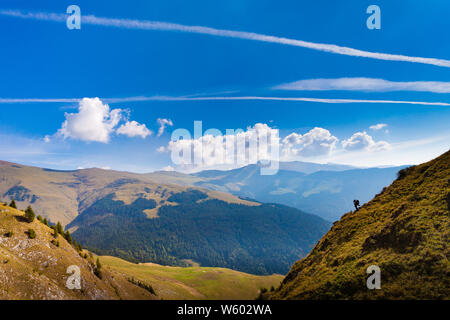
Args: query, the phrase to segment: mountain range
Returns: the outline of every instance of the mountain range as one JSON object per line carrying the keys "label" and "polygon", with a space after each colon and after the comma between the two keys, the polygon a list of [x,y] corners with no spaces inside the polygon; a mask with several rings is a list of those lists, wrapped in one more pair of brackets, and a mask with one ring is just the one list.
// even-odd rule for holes
{"label": "mountain range", "polygon": [[279,171],[274,175],[260,175],[261,164],[256,164],[228,171],[204,171],[194,175],[202,180],[194,182],[194,185],[213,190],[231,193],[243,198],[254,199],[258,201],[279,203],[315,214],[329,221],[337,221],[343,213],[353,208],[353,200],[357,199],[362,203],[367,202],[385,186],[390,184],[395,178],[397,172],[405,167],[369,168],[361,169],[343,165],[306,163],[302,162],[281,162]]}

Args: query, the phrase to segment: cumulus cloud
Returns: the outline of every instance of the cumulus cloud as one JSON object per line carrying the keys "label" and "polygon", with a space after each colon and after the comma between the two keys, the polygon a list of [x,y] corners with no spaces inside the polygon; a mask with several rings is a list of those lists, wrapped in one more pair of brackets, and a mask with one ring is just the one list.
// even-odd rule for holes
{"label": "cumulus cloud", "polygon": [[164,168],[163,166],[162,171],[166,171],[170,172],[176,170],[171,166],[170,165],[165,167]]}
{"label": "cumulus cloud", "polygon": [[353,78],[318,79],[308,79],[279,85],[273,88],[275,89],[286,90],[311,91],[327,91],[332,90],[355,91],[388,92],[391,91],[414,91],[440,93],[450,93],[450,82],[428,81],[421,81],[399,82],[375,78],[355,77]]}
{"label": "cumulus cloud", "polygon": [[372,152],[387,150],[391,147],[389,143],[385,141],[381,141],[375,142],[373,138],[365,132],[357,132],[352,135],[349,139],[342,141],[342,146],[344,150],[351,151],[355,151],[364,150]]}
{"label": "cumulus cloud", "polygon": [[287,136],[282,140],[283,144],[283,155],[288,157],[291,156],[299,156],[308,157],[324,155],[328,155],[335,149],[338,138],[332,135],[328,130],[321,128],[315,127],[304,135],[298,134],[294,132]]}
{"label": "cumulus cloud", "polygon": [[[135,121],[131,121],[127,120],[126,110],[118,108],[114,109],[110,109],[109,105],[104,103],[98,98],[84,98],[79,101],[78,112],[72,113],[65,113],[66,120],[63,122],[62,127],[58,130],[57,135],[61,136],[65,139],[67,138],[89,142],[95,142],[108,143],[113,133],[134,137],[138,136],[144,138],[152,134],[152,133],[146,126]],[[123,121],[127,122],[118,127],[119,123]],[[50,137],[46,136],[45,141],[50,141]]]}
{"label": "cumulus cloud", "polygon": [[[246,131],[238,129],[229,131],[224,135],[208,132],[199,138],[195,139],[186,138],[170,141],[166,149],[172,152],[172,162],[183,167],[211,167],[224,166],[228,168],[237,167],[258,162],[264,160],[269,160],[274,158],[273,153],[279,146],[278,129],[274,129],[263,123],[257,123],[252,127],[248,127]],[[183,154],[182,157],[178,157],[174,160],[173,155]],[[200,159],[200,161],[195,161],[195,159]],[[194,162],[194,166],[190,165]]]}
{"label": "cumulus cloud", "polygon": [[372,130],[376,130],[374,131],[380,130],[388,126],[387,124],[383,123],[378,123],[380,124],[373,125],[369,127]]}
{"label": "cumulus cloud", "polygon": [[148,136],[152,134],[152,132],[147,128],[145,124],[139,124],[138,122],[134,121],[127,121],[127,122],[119,127],[116,132],[119,134],[125,135],[129,137],[140,137],[144,139]]}
{"label": "cumulus cloud", "polygon": [[63,123],[61,129],[58,130],[58,134],[62,135],[64,138],[68,138],[85,141],[92,141],[105,143],[109,142],[111,133],[113,133],[115,128],[118,124],[122,117],[122,109],[112,109],[111,111],[107,104],[103,104],[99,98],[83,98],[79,103],[78,113],[65,113],[66,120]]}
{"label": "cumulus cloud", "polygon": [[272,161],[289,161],[300,160],[313,161],[330,159],[336,154],[347,154],[364,151],[369,153],[390,149],[391,145],[385,141],[376,141],[365,132],[356,132],[349,139],[341,141],[327,129],[316,127],[303,134],[295,132],[290,133],[280,140],[279,130],[263,123],[258,123],[243,130],[230,130],[223,136],[218,130],[214,133],[207,132],[198,138],[192,139],[186,130],[187,136],[178,139],[176,134],[166,147],[162,146],[157,149],[158,152],[171,151],[173,164],[177,166],[178,171],[195,171],[209,169],[230,169],[267,160]]}
{"label": "cumulus cloud", "polygon": [[157,136],[159,137],[164,133],[166,126],[173,126],[173,122],[169,119],[162,118],[158,118],[157,121],[160,126],[158,130]]}

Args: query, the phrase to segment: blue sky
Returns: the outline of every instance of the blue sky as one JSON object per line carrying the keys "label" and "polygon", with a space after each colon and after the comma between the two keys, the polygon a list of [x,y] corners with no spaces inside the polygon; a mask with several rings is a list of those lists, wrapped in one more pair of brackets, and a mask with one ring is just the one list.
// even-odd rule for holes
{"label": "blue sky", "polygon": [[[179,128],[193,129],[193,120],[202,120],[204,128],[231,129],[253,127],[258,122],[279,130],[281,139],[291,135],[294,154],[289,160],[348,163],[361,166],[372,166],[424,162],[449,149],[450,100],[449,95],[450,68],[449,1],[434,1],[432,6],[423,1],[316,1],[161,1],[129,1],[125,3],[106,1],[42,1],[36,2],[3,0],[0,6],[0,36],[2,43],[0,54],[0,159],[14,162],[63,169],[92,166],[143,172],[155,170],[171,165],[169,153],[156,151],[162,146],[167,148],[172,130]],[[82,23],[82,30],[67,30],[65,22],[20,17],[7,12],[64,14],[69,4],[78,4],[82,14],[121,20],[157,21],[187,26],[197,26],[275,36],[277,41],[270,42],[189,32],[117,27],[96,23]],[[93,140],[76,132],[58,133],[67,119],[65,113],[79,114],[79,102],[74,99],[99,97],[111,109],[125,110],[119,123],[107,133],[107,141]],[[395,61],[340,54],[280,43],[280,37],[314,43],[330,44],[371,52],[406,56],[405,61]],[[266,100],[196,100],[191,97],[241,97],[245,96],[332,99],[441,102],[445,105],[382,103],[342,103]],[[381,30],[369,30],[366,26],[366,7],[376,3],[381,9]],[[132,136],[116,132],[127,121],[133,121],[154,133]],[[301,82],[285,90],[275,86],[313,79],[328,79],[314,82],[314,91]],[[170,119],[173,124],[158,138],[158,119]],[[181,100],[153,99],[123,99],[138,96],[189,97]],[[435,58],[444,64],[411,62],[409,57]],[[315,128],[326,129],[330,135],[320,138],[321,131],[310,131]],[[377,124],[387,124],[377,130],[369,128]],[[47,99],[69,99],[52,103]],[[343,88],[341,78],[349,78]],[[40,103],[26,99],[43,99]]]}

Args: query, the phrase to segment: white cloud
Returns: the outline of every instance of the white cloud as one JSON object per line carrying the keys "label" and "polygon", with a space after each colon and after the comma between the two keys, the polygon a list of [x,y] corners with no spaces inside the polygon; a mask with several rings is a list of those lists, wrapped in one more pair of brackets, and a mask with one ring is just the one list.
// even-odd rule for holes
{"label": "white cloud", "polygon": [[49,143],[51,140],[50,136],[49,135],[45,135],[45,137],[43,139],[45,143]]}
{"label": "white cloud", "polygon": [[357,132],[352,135],[349,139],[342,141],[342,147],[347,151],[355,151],[364,150],[372,152],[386,150],[390,149],[391,145],[385,141],[381,141],[375,142],[371,136],[365,132]]}
{"label": "white cloud", "polygon": [[166,126],[173,126],[173,122],[169,119],[162,118],[158,118],[157,121],[158,122],[160,126],[158,130],[157,136],[159,137],[164,133]]}
{"label": "white cloud", "polygon": [[283,155],[287,157],[294,156],[311,157],[315,156],[328,155],[335,149],[338,139],[327,130],[322,128],[315,127],[307,133],[303,135],[295,133],[291,133],[282,140],[283,144]]}
{"label": "white cloud", "polygon": [[162,171],[166,171],[170,172],[176,170],[171,166],[170,165],[165,167],[164,168],[163,166]]}
{"label": "white cloud", "polygon": [[58,134],[64,136],[62,137],[86,141],[93,141],[97,142],[108,143],[111,135],[118,124],[122,117],[122,109],[112,109],[111,111],[107,104],[103,104],[99,98],[83,98],[79,104],[78,113],[65,113],[66,120],[63,123],[61,129],[58,130]]}
{"label": "white cloud", "polygon": [[[178,153],[182,150],[190,150],[191,154],[191,159],[182,160],[176,164],[181,166],[180,170],[192,169],[219,168],[229,169],[255,163],[262,160],[268,160],[273,159],[272,151],[279,147],[278,129],[274,129],[263,123],[257,123],[252,127],[248,127],[246,131],[242,130],[235,130],[224,135],[205,134],[201,137],[197,139],[182,139],[174,141],[170,141],[166,149],[174,153]],[[195,165],[191,165],[193,159],[201,159],[200,163],[196,162]],[[231,145],[232,147],[227,149]]]}
{"label": "white cloud", "polygon": [[[328,130],[320,127],[316,127],[303,134],[292,132],[280,140],[278,129],[272,128],[268,124],[258,123],[244,130],[236,130],[225,135],[213,134],[205,134],[197,139],[185,138],[169,142],[168,146],[158,148],[158,152],[170,151],[176,154],[187,152],[189,156],[178,162],[174,162],[178,171],[189,172],[210,169],[221,169],[226,170],[235,168],[265,160],[293,161],[300,160],[321,162],[328,161],[338,154],[341,156],[355,154],[368,153],[372,154],[379,151],[390,150],[392,145],[385,141],[376,141],[365,132],[356,132],[349,139],[341,141]],[[227,142],[234,146],[232,158],[227,151]],[[201,162],[193,162],[194,158],[201,159]],[[261,141],[265,141],[266,145],[261,148]],[[280,150],[273,154],[272,150]],[[237,147],[240,142],[241,148]]]}
{"label": "white cloud", "polygon": [[[387,127],[388,125],[384,123],[378,123],[380,124],[373,125],[369,127],[372,130],[376,130],[374,131],[381,130],[383,128]],[[387,129],[386,131],[388,131]]]}
{"label": "white cloud", "polygon": [[164,146],[160,146],[156,151],[160,153],[164,153],[166,150],[166,148]]}
{"label": "white cloud", "polygon": [[127,121],[126,123],[121,125],[117,130],[117,134],[120,134],[125,135],[129,137],[136,137],[138,136],[144,139],[148,136],[152,134],[152,132],[147,128],[145,124],[139,124],[138,122],[134,121]]}
{"label": "white cloud", "polygon": [[[131,29],[146,30],[153,30],[202,34],[221,37],[234,38],[300,47],[342,55],[352,56],[391,61],[401,61],[434,65],[444,67],[450,67],[450,60],[409,56],[365,51],[347,47],[331,44],[317,43],[250,32],[219,29],[203,26],[191,26],[165,22],[140,20],[108,18],[99,17],[92,15],[82,15],[82,24],[101,25],[101,26]],[[66,14],[35,12],[24,12],[17,10],[0,10],[0,15],[28,19],[59,22],[64,23],[66,20]]]}
{"label": "white cloud", "polygon": [[450,93],[450,82],[426,81],[398,82],[374,78],[354,77],[356,78],[315,79],[308,79],[279,85],[273,88],[275,89],[286,90],[311,91],[326,91],[333,90],[356,91],[385,92],[394,91],[415,91],[441,93]]}
{"label": "white cloud", "polygon": [[[95,142],[108,143],[113,133],[124,135],[131,137],[138,137],[145,138],[153,133],[145,125],[134,121],[129,121],[124,113],[128,110],[116,109],[110,109],[109,105],[104,103],[98,98],[84,98],[79,101],[78,112],[74,113],[65,113],[66,120],[63,122],[62,127],[58,130],[57,135],[61,136],[65,139],[67,138],[89,142]],[[46,136],[43,140],[47,142],[50,141],[50,137]],[[125,123],[118,127],[119,123],[126,120]]]}

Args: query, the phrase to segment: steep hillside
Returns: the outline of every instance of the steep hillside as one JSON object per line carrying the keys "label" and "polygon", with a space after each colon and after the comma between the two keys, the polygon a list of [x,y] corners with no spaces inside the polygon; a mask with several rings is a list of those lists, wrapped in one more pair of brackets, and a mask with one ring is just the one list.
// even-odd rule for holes
{"label": "steep hillside", "polygon": [[183,260],[188,259],[194,260],[203,266],[224,267],[256,274],[286,273],[293,262],[308,253],[314,244],[329,228],[329,223],[316,216],[304,213],[296,209],[274,204],[248,205],[227,202],[215,199],[209,199],[207,194],[197,190],[189,190],[173,194],[158,208],[156,201],[140,198],[129,204],[115,200],[115,195],[111,194],[97,201],[91,206],[85,209],[68,227],[74,231],[73,235],[97,254],[117,256],[133,262],[152,262],[168,265],[184,265]]}
{"label": "steep hillside", "polygon": [[253,199],[264,202],[272,202],[294,207],[319,216],[329,221],[339,220],[343,212],[353,209],[353,199],[359,199],[361,203],[367,202],[385,186],[390,184],[395,178],[396,173],[404,167],[356,169],[345,166],[311,164],[299,162],[280,163],[280,169],[276,175],[260,175],[260,165],[252,165],[229,171],[206,171],[195,174],[202,180],[194,182],[196,186],[231,193],[241,197]]}
{"label": "steep hillside", "polygon": [[[400,171],[398,178],[371,201],[355,212],[350,212],[343,216],[320,241],[307,257],[295,263],[279,289],[271,297],[275,299],[450,299],[450,249],[450,151],[432,161]],[[366,286],[366,268],[371,265],[378,265],[381,271],[381,289],[368,290]]]}
{"label": "steep hillside", "polygon": [[[30,223],[26,221],[23,212],[0,204],[0,300],[7,299],[30,299],[35,300],[48,299],[55,300],[78,299],[154,299],[158,298],[145,290],[131,283],[121,274],[102,269],[102,280],[94,274],[95,264],[93,260],[86,251],[81,253],[76,251],[60,234],[55,238],[53,230],[37,220]],[[81,290],[75,289],[71,290],[65,285],[70,274],[67,273],[67,268],[72,265],[80,267]],[[34,231],[36,237],[30,236],[30,228]]]}
{"label": "steep hillside", "polygon": [[151,263],[137,264],[131,263],[115,257],[103,256],[99,258],[104,267],[121,274],[128,278],[131,277],[145,283],[151,284],[157,296],[165,300],[174,299],[192,299],[196,300],[211,299],[220,300],[243,299],[253,299],[258,295],[261,288],[278,287],[284,276],[281,275],[258,276],[223,268],[197,267],[199,266],[187,267],[177,267],[163,266]]}

